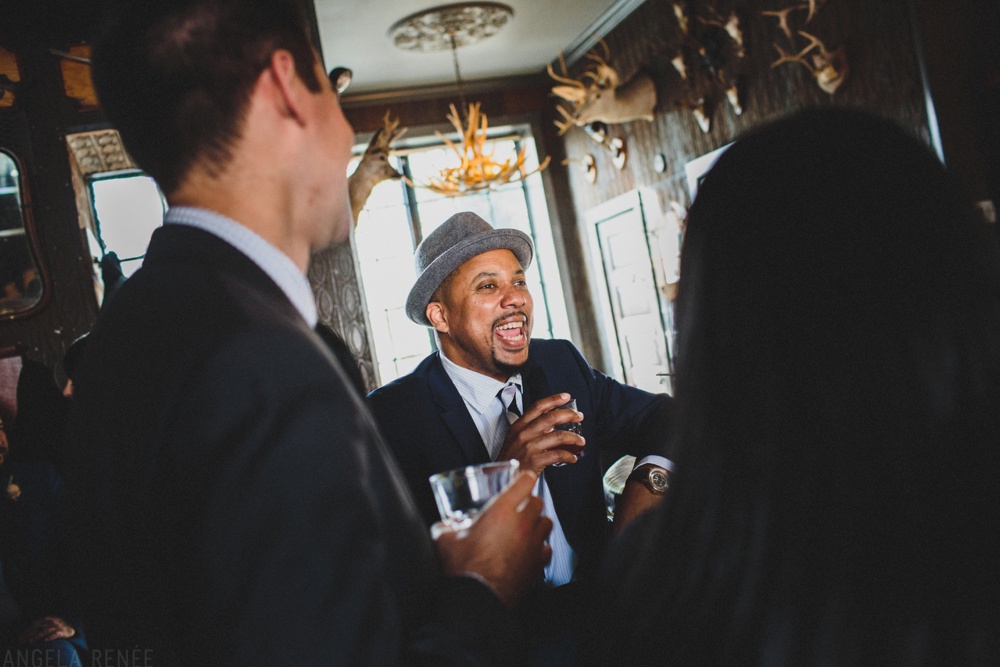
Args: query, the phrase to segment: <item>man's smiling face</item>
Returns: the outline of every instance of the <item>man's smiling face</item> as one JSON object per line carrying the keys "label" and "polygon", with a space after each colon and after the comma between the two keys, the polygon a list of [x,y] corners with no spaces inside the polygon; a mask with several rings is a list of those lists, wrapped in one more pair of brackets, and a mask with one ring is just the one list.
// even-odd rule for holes
{"label": "man's smiling face", "polygon": [[442,350],[449,359],[459,365],[502,381],[518,371],[527,361],[532,319],[533,303],[525,281],[524,271],[512,252],[504,248],[483,253],[465,262],[446,280],[428,307],[427,316],[438,331]]}

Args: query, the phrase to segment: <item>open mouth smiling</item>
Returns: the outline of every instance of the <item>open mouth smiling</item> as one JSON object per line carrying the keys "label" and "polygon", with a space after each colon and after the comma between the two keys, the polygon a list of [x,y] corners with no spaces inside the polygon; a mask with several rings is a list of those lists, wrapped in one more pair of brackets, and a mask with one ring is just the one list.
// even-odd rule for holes
{"label": "open mouth smiling", "polygon": [[494,327],[494,333],[506,344],[517,344],[522,343],[526,340],[525,327],[527,320],[526,316],[522,315],[518,315],[515,319],[507,321]]}

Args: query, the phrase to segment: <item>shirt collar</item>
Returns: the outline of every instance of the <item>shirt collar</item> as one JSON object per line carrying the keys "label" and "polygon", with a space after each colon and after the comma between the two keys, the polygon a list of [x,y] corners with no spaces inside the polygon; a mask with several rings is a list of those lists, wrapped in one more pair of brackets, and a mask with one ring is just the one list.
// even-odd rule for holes
{"label": "shirt collar", "polygon": [[181,224],[197,228],[210,233],[228,243],[244,254],[268,275],[277,285],[311,328],[316,326],[318,318],[314,296],[308,279],[287,255],[247,227],[234,220],[211,211],[195,207],[176,206],[168,208],[163,224]]}
{"label": "shirt collar", "polygon": [[467,404],[482,414],[493,408],[499,391],[511,381],[522,385],[520,373],[513,375],[505,382],[501,382],[483,374],[460,366],[446,357],[442,350],[439,354],[445,371],[454,384],[460,395]]}

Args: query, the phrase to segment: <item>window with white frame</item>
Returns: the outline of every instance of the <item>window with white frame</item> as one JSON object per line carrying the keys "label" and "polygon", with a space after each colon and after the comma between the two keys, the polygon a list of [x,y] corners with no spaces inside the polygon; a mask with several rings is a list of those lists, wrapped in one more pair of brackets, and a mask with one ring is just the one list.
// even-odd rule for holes
{"label": "window with white frame", "polygon": [[[448,197],[424,188],[411,186],[404,181],[383,181],[374,188],[360,216],[355,238],[365,296],[374,343],[374,355],[382,385],[408,373],[435,347],[432,330],[408,321],[404,309],[406,297],[415,279],[413,256],[416,245],[450,216],[461,211],[473,211],[495,226],[519,229],[533,238],[536,255],[526,274],[534,305],[533,336],[547,338],[569,338],[569,324],[541,176],[534,174],[521,182],[509,183],[496,189],[459,197]],[[455,155],[451,148],[438,144],[400,150],[392,158],[395,167],[413,183],[424,183],[444,167],[454,165]],[[502,161],[525,149],[525,166],[529,172],[539,165],[534,142],[527,129],[496,128],[501,137],[492,141],[495,159]],[[364,145],[357,147],[357,165]]]}

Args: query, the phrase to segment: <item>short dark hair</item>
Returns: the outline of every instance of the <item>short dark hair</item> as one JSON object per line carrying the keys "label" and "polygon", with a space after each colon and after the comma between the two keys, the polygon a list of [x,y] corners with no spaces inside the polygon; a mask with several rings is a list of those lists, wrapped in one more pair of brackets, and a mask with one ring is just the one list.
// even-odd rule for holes
{"label": "short dark hair", "polygon": [[314,68],[316,57],[302,5],[298,0],[136,0],[119,3],[119,11],[113,11],[93,50],[93,80],[103,109],[122,137],[126,148],[142,169],[152,176],[167,195],[176,190],[191,167],[199,163],[214,173],[230,160],[232,146],[241,131],[253,85],[276,49],[286,49],[293,55],[297,72],[311,91],[321,89]]}

